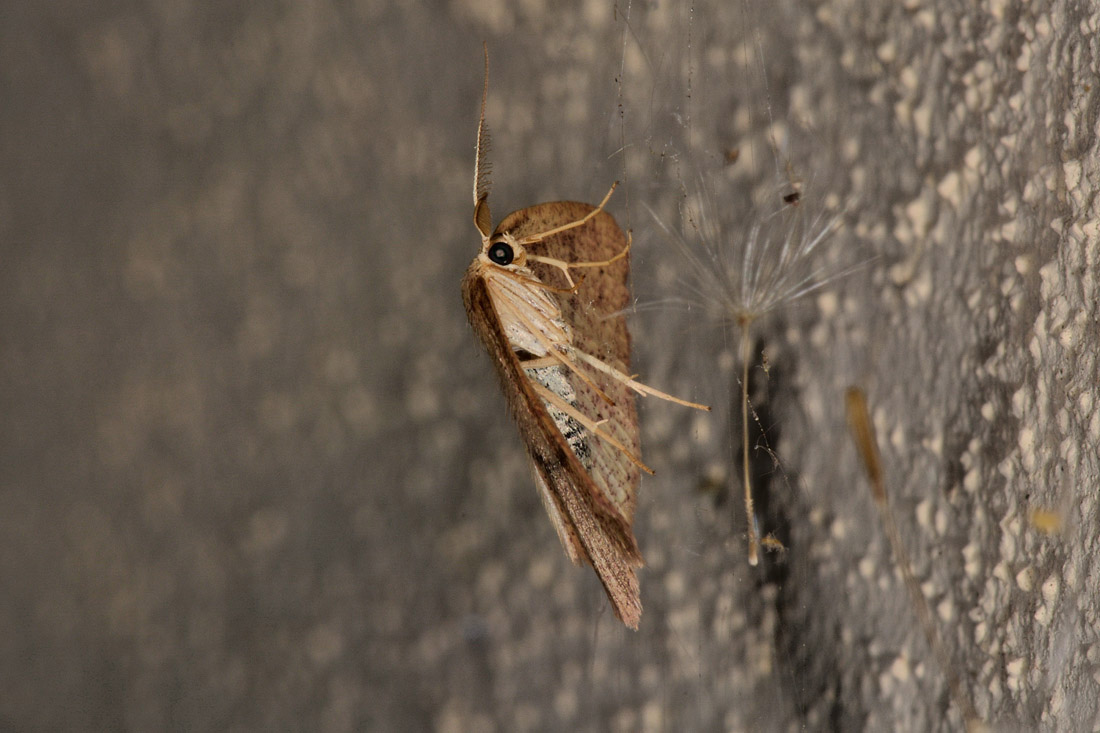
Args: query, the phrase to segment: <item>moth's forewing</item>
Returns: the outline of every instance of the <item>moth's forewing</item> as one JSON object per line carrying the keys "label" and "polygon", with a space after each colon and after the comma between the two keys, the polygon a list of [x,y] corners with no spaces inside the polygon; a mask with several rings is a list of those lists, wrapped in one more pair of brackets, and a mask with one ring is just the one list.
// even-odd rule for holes
{"label": "moth's forewing", "polygon": [[553,491],[547,483],[542,471],[535,466],[534,477],[539,493],[547,512],[563,546],[572,562],[578,565],[588,561],[588,554],[578,536],[571,520],[567,515],[557,492]]}
{"label": "moth's forewing", "polygon": [[[574,346],[625,373],[630,374],[630,337],[624,317],[619,313],[630,304],[628,255],[606,267],[575,269],[571,272],[574,280],[584,277],[575,294],[556,294],[565,321],[571,328]],[[609,405],[574,373],[566,375],[578,397],[577,409],[596,420],[608,420],[601,427],[636,456],[641,454],[633,392],[620,382],[605,377],[582,365],[582,370],[595,381],[615,405]],[[583,226],[562,232],[527,246],[528,253],[569,262],[607,261],[621,253],[628,242],[611,214],[601,212]],[[590,439],[593,466],[589,470],[610,508],[619,513],[628,526],[633,523],[640,470],[622,451],[604,440]],[[575,202],[552,202],[525,208],[506,217],[496,228],[496,233],[509,232],[519,240],[580,219],[593,210],[594,206]],[[533,261],[530,269],[545,283],[558,287],[569,285],[559,269]]]}
{"label": "moth's forewing", "polygon": [[642,564],[630,524],[617,512],[609,512],[606,499],[601,498],[602,491],[570,448],[541,399],[537,394],[509,343],[475,259],[462,282],[462,292],[470,322],[491,356],[511,411],[517,423],[538,477],[540,491],[564,545],[574,562],[585,560],[592,564],[605,588],[617,616],[624,624],[636,629],[641,615],[640,593],[634,568]]}

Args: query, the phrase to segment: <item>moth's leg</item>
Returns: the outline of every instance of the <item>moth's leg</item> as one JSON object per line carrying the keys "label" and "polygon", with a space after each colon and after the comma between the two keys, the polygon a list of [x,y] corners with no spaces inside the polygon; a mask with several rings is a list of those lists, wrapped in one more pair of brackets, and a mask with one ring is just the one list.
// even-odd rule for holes
{"label": "moth's leg", "polygon": [[557,342],[547,337],[542,329],[538,328],[534,321],[520,309],[503,301],[497,306],[506,308],[515,319],[521,322],[546,350],[547,354],[554,359],[556,364],[560,364],[568,368],[575,374],[602,399],[609,405],[614,406],[614,401],[587,375],[578,368],[562,351],[562,347],[571,348],[568,343]]}
{"label": "moth's leg", "polygon": [[697,409],[709,411],[709,406],[691,402],[680,399],[636,381],[630,376],[579,349],[570,347],[569,352],[580,360],[597,370],[615,379],[639,394],[654,396],[672,402]]}
{"label": "moth's leg", "polygon": [[[499,270],[499,274],[516,280],[530,287],[538,288],[552,292],[564,294],[570,294],[575,293],[584,279],[584,274],[581,275],[574,285],[566,271],[566,276],[571,284],[571,287],[562,288],[549,285],[535,278],[526,276],[510,271],[503,267],[495,266]],[[535,258],[541,261],[545,261],[545,258]],[[528,259],[532,259],[532,255],[528,255]]]}
{"label": "moth's leg", "polygon": [[569,342],[556,342],[547,337],[525,313],[509,305],[508,309],[546,349],[548,358],[553,358],[560,364],[568,368],[610,405],[615,405],[610,397],[593,382],[590,377],[583,373],[569,356],[575,356],[599,371],[615,379],[639,394],[653,396],[693,408],[709,411],[711,407],[680,399],[636,381],[633,377],[574,347]]}
{"label": "moth's leg", "polygon": [[632,233],[628,231],[628,241],[623,249],[613,257],[604,261],[568,262],[559,259],[531,254],[527,254],[527,259],[552,266],[560,270],[570,284],[571,290],[575,291],[579,286],[579,282],[575,284],[570,275],[569,268],[581,268],[600,267],[610,265],[626,256],[632,245]]}
{"label": "moth's leg", "polygon": [[542,232],[517,240],[517,244],[524,246],[538,242],[549,236],[581,226],[582,226],[597,215],[605,206],[618,184],[617,180],[611,187],[603,199],[597,207],[580,219],[563,225],[544,232]]}
{"label": "moth's leg", "polygon": [[538,395],[559,410],[575,420],[595,435],[609,443],[620,451],[630,460],[642,470],[652,475],[654,471],[644,464],[640,459],[613,437],[601,429],[601,425],[584,414],[536,381],[531,380],[531,386]]}

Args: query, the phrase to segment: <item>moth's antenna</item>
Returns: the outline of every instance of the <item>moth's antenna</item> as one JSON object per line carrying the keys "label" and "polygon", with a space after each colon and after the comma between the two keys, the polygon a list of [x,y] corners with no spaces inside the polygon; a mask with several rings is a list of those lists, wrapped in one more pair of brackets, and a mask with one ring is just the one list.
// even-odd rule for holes
{"label": "moth's antenna", "polygon": [[475,207],[474,216],[474,222],[484,238],[490,235],[492,223],[488,201],[490,182],[491,165],[488,160],[488,154],[490,147],[490,135],[485,119],[486,104],[489,80],[489,66],[487,42],[483,42],[485,68],[483,94],[481,104],[477,138],[475,172],[473,195]]}

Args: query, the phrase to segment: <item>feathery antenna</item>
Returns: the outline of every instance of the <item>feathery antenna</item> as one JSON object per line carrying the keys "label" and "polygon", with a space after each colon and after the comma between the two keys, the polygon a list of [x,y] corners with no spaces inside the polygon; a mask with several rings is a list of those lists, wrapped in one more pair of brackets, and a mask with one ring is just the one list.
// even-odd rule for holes
{"label": "feathery antenna", "polygon": [[488,200],[490,181],[491,165],[488,160],[490,141],[489,131],[485,119],[486,105],[489,80],[489,64],[487,42],[483,42],[485,68],[483,92],[480,111],[477,140],[474,185],[473,193],[475,209],[474,214],[474,222],[484,238],[490,235],[492,223]]}

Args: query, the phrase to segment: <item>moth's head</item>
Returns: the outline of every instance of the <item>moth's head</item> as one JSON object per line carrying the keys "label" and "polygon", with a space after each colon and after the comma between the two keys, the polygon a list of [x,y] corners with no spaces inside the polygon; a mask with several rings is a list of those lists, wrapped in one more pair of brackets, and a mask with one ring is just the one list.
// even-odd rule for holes
{"label": "moth's head", "polygon": [[502,267],[522,267],[526,265],[527,257],[525,249],[510,232],[499,232],[490,236],[483,235],[482,248],[479,257],[484,264]]}

